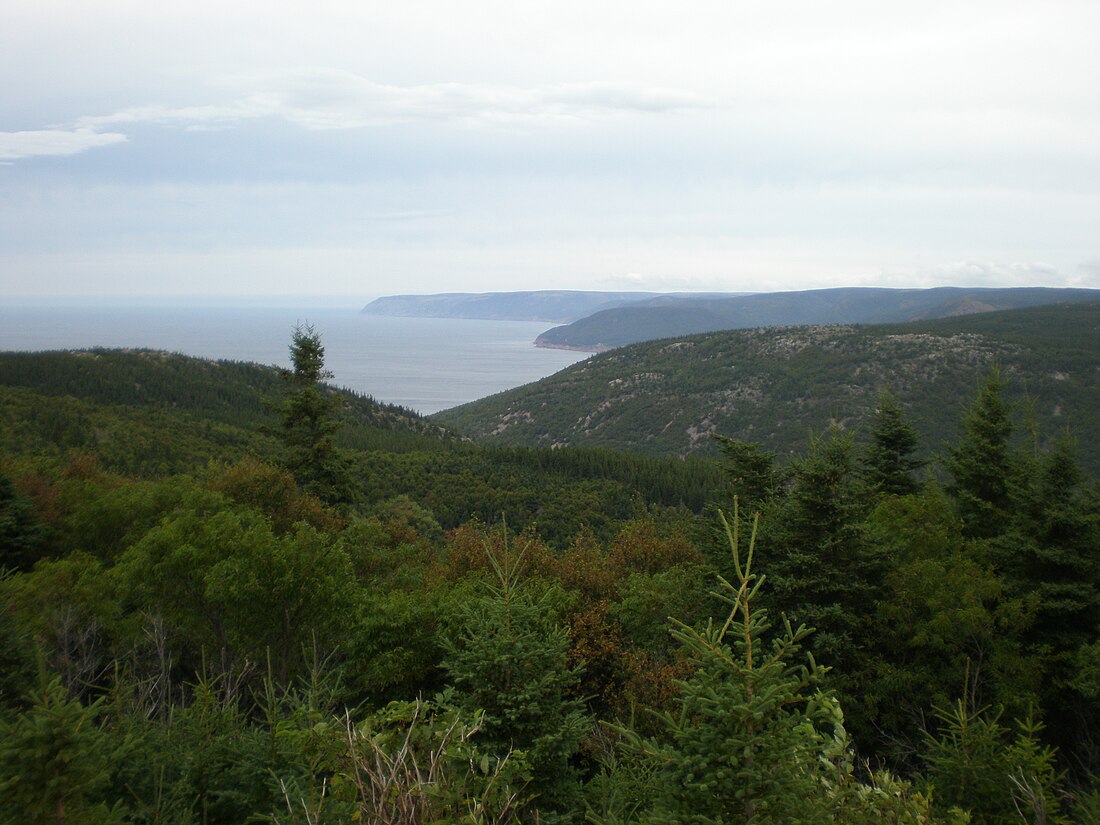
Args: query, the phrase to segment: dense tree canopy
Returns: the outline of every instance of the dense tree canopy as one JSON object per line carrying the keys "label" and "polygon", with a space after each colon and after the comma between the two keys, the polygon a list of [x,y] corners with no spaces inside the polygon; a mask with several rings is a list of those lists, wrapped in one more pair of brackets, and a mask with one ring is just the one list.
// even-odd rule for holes
{"label": "dense tree canopy", "polygon": [[[712,822],[981,823],[1091,821],[1100,807],[1100,487],[1081,468],[1071,438],[1012,440],[1017,424],[998,373],[987,374],[956,439],[939,459],[919,454],[902,405],[883,394],[876,422],[864,433],[832,426],[784,460],[760,444],[724,441],[722,463],[642,458],[610,450],[482,449],[323,386],[323,348],[313,330],[298,330],[300,382],[288,371],[284,405],[266,413],[258,399],[279,385],[271,372],[202,370],[200,401],[162,409],[123,402],[133,376],[167,368],[186,386],[193,367],[143,355],[101,357],[120,386],[53,398],[23,386],[18,438],[0,443],[0,819],[24,822],[278,823],[417,822]],[[254,404],[252,416],[218,406],[221,393]],[[124,446],[113,439],[126,428],[149,436]],[[355,494],[340,497],[331,468]],[[249,376],[271,382],[245,391]]]}

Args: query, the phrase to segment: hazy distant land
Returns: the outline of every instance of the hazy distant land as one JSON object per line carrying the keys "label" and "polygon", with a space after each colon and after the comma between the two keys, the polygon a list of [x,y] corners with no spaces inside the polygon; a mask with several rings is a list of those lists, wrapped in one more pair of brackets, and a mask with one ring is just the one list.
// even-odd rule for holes
{"label": "hazy distant land", "polygon": [[405,317],[438,317],[486,320],[518,320],[568,323],[600,310],[657,297],[659,293],[645,292],[557,291],[556,290],[479,293],[452,293],[421,295],[401,295],[381,297],[373,301],[362,310],[365,314]]}
{"label": "hazy distant land", "polygon": [[893,323],[933,319],[1057,303],[1100,299],[1100,290],[1059,288],[976,288],[940,287],[924,289],[846,288],[766,293],[674,293],[547,291],[405,295],[378,298],[362,310],[368,314],[408,317],[436,317],[499,320],[539,320],[561,324],[535,338],[538,347],[597,352],[642,341],[720,330],[811,324]]}

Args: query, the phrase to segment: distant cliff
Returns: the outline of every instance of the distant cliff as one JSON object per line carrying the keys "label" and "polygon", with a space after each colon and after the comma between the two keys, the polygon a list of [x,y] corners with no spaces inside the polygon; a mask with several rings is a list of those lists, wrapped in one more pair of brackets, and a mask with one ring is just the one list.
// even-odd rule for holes
{"label": "distant cliff", "polygon": [[424,295],[400,295],[377,298],[361,310],[367,314],[406,317],[428,317],[494,320],[544,321],[550,323],[568,323],[595,312],[657,297],[657,293],[645,292],[561,291],[547,290],[485,293],[451,293]]}

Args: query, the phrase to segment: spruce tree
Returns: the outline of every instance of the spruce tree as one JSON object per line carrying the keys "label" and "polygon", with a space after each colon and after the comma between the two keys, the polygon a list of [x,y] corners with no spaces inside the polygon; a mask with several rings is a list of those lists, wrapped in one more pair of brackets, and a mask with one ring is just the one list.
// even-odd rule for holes
{"label": "spruce tree", "polygon": [[794,628],[785,620],[776,639],[766,639],[772,625],[765,611],[752,604],[764,580],[753,573],[755,531],[743,564],[738,549],[738,527],[731,528],[723,517],[733,555],[736,584],[720,579],[720,597],[730,605],[730,615],[721,625],[711,621],[702,632],[676,622],[671,634],[686,647],[696,668],[684,685],[681,711],[663,717],[670,745],[655,748],[663,765],[658,778],[659,790],[650,823],[705,823],[763,821],[824,821],[814,810],[815,780],[813,767],[825,742],[818,730],[830,721],[831,699],[820,690],[822,673],[812,658],[800,655],[801,645],[811,631],[804,625]]}
{"label": "spruce tree", "polygon": [[1015,734],[1001,722],[1002,711],[973,707],[961,699],[950,710],[937,709],[934,713],[940,729],[934,734],[926,732],[923,758],[927,767],[927,782],[934,788],[937,807],[946,813],[952,808],[965,810],[974,825],[1014,825],[1021,822],[1068,823],[1061,814],[1061,785],[1063,777],[1056,768],[1056,750],[1042,744],[1039,737],[1044,726],[1029,719],[1017,721]]}
{"label": "spruce tree", "polygon": [[23,584],[21,579],[8,571],[0,569],[0,714],[6,709],[18,707],[34,685],[35,677],[34,644],[32,632],[24,616],[19,616],[16,606]]}
{"label": "spruce tree", "polygon": [[765,600],[797,621],[817,629],[810,645],[815,655],[829,660],[845,678],[851,677],[867,635],[868,619],[882,581],[881,559],[869,551],[862,526],[869,504],[865,488],[855,470],[852,435],[833,429],[826,436],[811,437],[809,453],[793,462],[791,487],[785,498],[766,513],[765,524],[769,535],[771,592]]}
{"label": "spruce tree", "polygon": [[679,711],[661,715],[665,735],[654,739],[643,738],[629,728],[618,728],[626,742],[626,756],[595,785],[612,793],[589,818],[598,823],[632,822],[709,825],[846,822],[852,825],[885,822],[931,823],[927,800],[883,772],[859,781],[838,702],[822,683],[825,672],[801,647],[813,631],[802,624],[794,628],[785,617],[776,629],[765,610],[755,605],[764,577],[755,573],[756,524],[744,557],[740,548],[740,526],[736,506],[732,525],[720,514],[732,557],[733,582],[720,577],[717,596],[729,605],[729,615],[720,624],[711,619],[702,630],[674,621],[672,635],[684,645],[693,670],[683,684]]}
{"label": "spruce tree", "polygon": [[724,467],[734,492],[745,512],[754,512],[769,503],[779,488],[780,475],[774,466],[776,453],[766,450],[758,443],[741,441],[725,437],[719,437],[719,450],[724,459]]}
{"label": "spruce tree", "polygon": [[917,492],[919,485],[913,474],[927,463],[913,457],[918,444],[918,436],[915,429],[906,417],[900,404],[889,390],[883,390],[879,396],[875,411],[871,432],[871,442],[864,451],[863,461],[865,477],[870,488],[877,492],[890,495],[907,495]]}
{"label": "spruce tree", "polygon": [[32,695],[29,710],[0,720],[0,821],[49,825],[106,825],[125,822],[121,806],[108,804],[105,796],[110,783],[111,758],[115,750],[108,734],[99,727],[96,720],[101,702],[86,706],[68,697],[58,678],[49,678],[42,666],[39,689]]}
{"label": "spruce tree", "polygon": [[1009,572],[1014,576],[1013,589],[1036,595],[1037,614],[1031,628],[1035,640],[1051,646],[1057,655],[1064,655],[1093,640],[1100,625],[1100,496],[1090,496],[1084,488],[1082,474],[1076,458],[1076,443],[1068,436],[1062,436],[1046,454],[1040,455],[1029,473],[1029,483],[1023,494],[1024,501],[1016,513],[1023,541]]}
{"label": "spruce tree", "polygon": [[284,462],[304,490],[330,503],[344,502],[350,498],[351,486],[345,460],[335,445],[334,436],[341,424],[338,417],[339,397],[321,383],[334,375],[324,367],[324,348],[321,338],[312,325],[300,324],[294,329],[290,350],[292,369],[280,372],[287,386],[285,398],[275,407],[281,421],[277,433],[284,446]]}
{"label": "spruce tree", "polygon": [[449,698],[467,713],[484,712],[476,744],[484,751],[501,758],[513,751],[519,752],[532,772],[527,789],[543,823],[570,821],[580,802],[580,785],[572,761],[589,724],[582,712],[582,700],[572,697],[579,675],[567,665],[568,634],[564,625],[556,623],[551,591],[539,594],[522,576],[523,550],[516,554],[505,547],[499,554],[488,550],[494,580],[485,583],[485,596],[464,605],[456,631],[443,639],[445,654],[443,665],[454,691]]}
{"label": "spruce tree", "polygon": [[950,476],[947,492],[954,498],[968,536],[979,538],[990,538],[1000,534],[1010,522],[1013,495],[1017,479],[1017,466],[1009,444],[1013,429],[1010,406],[1004,396],[1006,384],[1002,378],[999,369],[995,367],[982,384],[962,423],[962,438],[948,453],[946,463]]}
{"label": "spruce tree", "polygon": [[1085,488],[1072,439],[1065,435],[1030,463],[1021,504],[1014,510],[1014,530],[999,540],[1006,580],[1012,593],[1034,604],[1034,616],[1023,637],[1032,652],[1040,655],[1044,673],[1041,697],[1050,738],[1072,757],[1080,758],[1081,730],[1100,726],[1100,706],[1065,688],[1080,675],[1076,663],[1081,651],[1096,640],[1100,621],[1100,494]]}

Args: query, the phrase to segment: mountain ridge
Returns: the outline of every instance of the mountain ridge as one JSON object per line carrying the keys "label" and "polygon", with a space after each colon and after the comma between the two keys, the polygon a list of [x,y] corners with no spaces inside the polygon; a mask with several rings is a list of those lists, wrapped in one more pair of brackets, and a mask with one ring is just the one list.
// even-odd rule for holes
{"label": "mountain ridge", "polygon": [[536,338],[536,346],[598,352],[648,340],[729,329],[815,324],[888,323],[922,320],[1078,300],[1100,300],[1100,290],[1034,287],[1000,288],[939,287],[924,289],[898,289],[867,287],[849,287],[723,296],[661,296],[623,306],[603,308],[573,322],[546,331]]}

